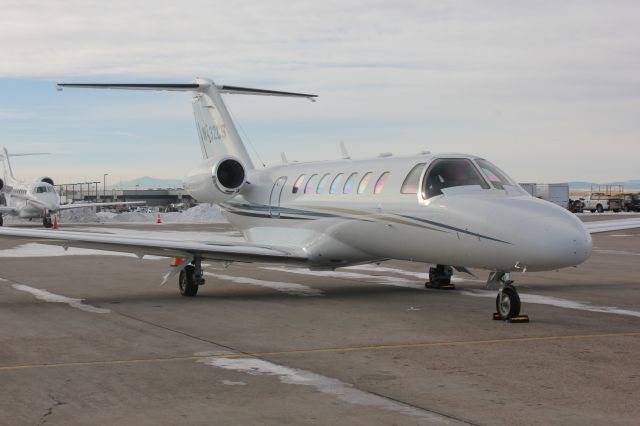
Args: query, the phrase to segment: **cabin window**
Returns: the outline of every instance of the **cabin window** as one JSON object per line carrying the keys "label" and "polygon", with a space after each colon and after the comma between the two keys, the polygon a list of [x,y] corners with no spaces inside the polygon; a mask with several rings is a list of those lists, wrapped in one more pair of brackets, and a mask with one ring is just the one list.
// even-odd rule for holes
{"label": "cabin window", "polygon": [[315,180],[316,179],[318,175],[317,174],[313,174],[309,179],[307,182],[304,193],[306,194],[308,193],[312,193],[314,188]]}
{"label": "cabin window", "polygon": [[494,165],[486,160],[482,159],[476,159],[476,162],[479,166],[482,172],[489,182],[497,189],[504,189],[504,185],[513,185],[503,172]]}
{"label": "cabin window", "polygon": [[342,181],[343,177],[344,179],[344,175],[343,173],[339,173],[334,179],[330,187],[330,194],[335,194],[337,191],[338,187]]}
{"label": "cabin window", "polygon": [[322,193],[324,191],[324,187],[325,187],[330,177],[330,174],[328,173],[323,176],[318,184],[316,192],[318,194]]}
{"label": "cabin window", "polygon": [[367,172],[363,177],[359,183],[357,193],[360,194],[364,193],[365,190],[372,175],[372,173],[371,172]]}
{"label": "cabin window", "polygon": [[426,163],[419,163],[413,167],[405,179],[402,185],[401,190],[401,194],[417,194],[419,183],[420,176],[424,167]]}
{"label": "cabin window", "polygon": [[298,192],[303,183],[305,176],[304,174],[303,174],[299,176],[299,177],[295,182],[292,189],[292,193],[295,194]]}
{"label": "cabin window", "polygon": [[388,172],[384,172],[379,178],[376,183],[374,189],[374,194],[380,194],[382,190],[387,179],[390,173]]}
{"label": "cabin window", "polygon": [[343,190],[343,194],[347,194],[350,193],[356,178],[357,174],[357,173],[354,172],[349,176],[345,182]]}
{"label": "cabin window", "polygon": [[442,194],[442,189],[451,187],[475,185],[481,186],[484,190],[490,188],[471,161],[467,159],[437,159],[431,165],[425,176],[423,191],[424,198],[428,198]]}

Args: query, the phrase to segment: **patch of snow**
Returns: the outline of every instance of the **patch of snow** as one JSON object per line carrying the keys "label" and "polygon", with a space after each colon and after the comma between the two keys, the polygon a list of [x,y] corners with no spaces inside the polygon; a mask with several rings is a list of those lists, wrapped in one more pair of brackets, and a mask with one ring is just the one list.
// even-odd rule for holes
{"label": "patch of snow", "polygon": [[444,423],[449,423],[449,419],[443,416],[410,406],[406,404],[363,391],[339,380],[304,370],[291,368],[255,358],[238,358],[232,359],[212,358],[199,361],[203,364],[234,371],[238,371],[257,376],[276,376],[282,383],[295,385],[310,386],[322,393],[334,396],[343,401],[354,405],[369,406],[410,416],[433,422]]}
{"label": "patch of snow", "polygon": [[82,303],[84,299],[77,299],[59,295],[43,290],[20,284],[12,284],[12,287],[17,290],[30,293],[38,299],[46,302],[57,303],[64,303],[74,308],[88,312],[102,314],[112,312],[108,309],[105,309]]}
{"label": "patch of snow", "polygon": [[321,296],[325,293],[323,291],[299,284],[282,282],[270,281],[255,279],[246,277],[232,276],[209,272],[205,272],[204,274],[212,277],[241,284],[245,284],[263,287],[271,288],[284,293],[296,296]]}

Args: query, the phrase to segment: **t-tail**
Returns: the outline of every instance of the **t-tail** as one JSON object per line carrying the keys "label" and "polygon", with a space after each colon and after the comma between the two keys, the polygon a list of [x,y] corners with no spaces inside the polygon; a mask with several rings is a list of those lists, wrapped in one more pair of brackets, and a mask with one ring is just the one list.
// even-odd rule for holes
{"label": "t-tail", "polygon": [[221,96],[225,93],[270,96],[299,97],[314,100],[316,95],[258,89],[224,85],[216,85],[212,80],[196,78],[194,82],[189,84],[111,84],[61,83],[57,84],[58,91],[64,88],[91,88],[137,90],[192,91],[194,95],[192,101],[195,120],[202,153],[204,159],[220,157],[227,155],[240,159],[248,169],[254,169],[253,163],[227,108]]}
{"label": "t-tail", "polygon": [[11,185],[16,180],[14,176],[9,157],[8,149],[3,145],[0,155],[2,163],[3,173],[2,177],[3,181],[2,184],[2,188],[6,184]]}

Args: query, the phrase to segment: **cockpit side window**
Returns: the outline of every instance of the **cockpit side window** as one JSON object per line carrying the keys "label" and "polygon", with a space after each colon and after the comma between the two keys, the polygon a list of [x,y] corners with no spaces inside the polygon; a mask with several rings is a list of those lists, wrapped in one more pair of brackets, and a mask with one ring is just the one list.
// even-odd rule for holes
{"label": "cockpit side window", "polygon": [[500,169],[488,161],[483,159],[476,159],[476,162],[484,175],[496,189],[504,189],[504,185],[513,185],[513,184]]}
{"label": "cockpit side window", "polygon": [[422,192],[425,199],[427,199],[442,194],[442,189],[447,188],[460,186],[477,185],[485,189],[489,189],[490,187],[477,170],[473,163],[467,159],[461,159],[436,159],[430,166],[425,176]]}
{"label": "cockpit side window", "polygon": [[402,185],[401,190],[401,194],[417,194],[419,186],[419,182],[420,176],[424,168],[425,163],[419,163],[413,167],[409,173],[406,177]]}

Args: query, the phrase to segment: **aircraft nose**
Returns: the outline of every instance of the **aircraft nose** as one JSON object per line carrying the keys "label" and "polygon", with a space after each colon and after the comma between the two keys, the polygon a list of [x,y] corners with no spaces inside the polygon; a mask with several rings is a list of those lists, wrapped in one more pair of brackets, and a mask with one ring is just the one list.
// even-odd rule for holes
{"label": "aircraft nose", "polygon": [[531,219],[529,225],[534,236],[532,243],[534,261],[551,269],[578,265],[588,259],[591,254],[592,248],[591,236],[576,216],[567,211],[559,211],[556,215]]}

